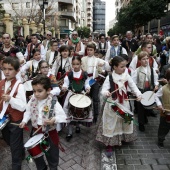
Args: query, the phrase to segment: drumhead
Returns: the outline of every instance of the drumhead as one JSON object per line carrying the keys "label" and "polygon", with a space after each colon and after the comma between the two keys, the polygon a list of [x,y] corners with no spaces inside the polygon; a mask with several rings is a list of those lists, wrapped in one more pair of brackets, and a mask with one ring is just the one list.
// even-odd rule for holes
{"label": "drumhead", "polygon": [[30,81],[26,81],[24,84],[25,91],[33,91],[32,84],[31,85],[32,80],[28,80]]}
{"label": "drumhead", "polygon": [[78,108],[85,108],[91,105],[91,100],[88,96],[81,94],[76,94],[72,96],[69,98],[69,103],[74,106]]}
{"label": "drumhead", "polygon": [[32,146],[37,143],[42,139],[44,135],[43,134],[39,134],[37,135],[36,135],[31,138],[25,143],[24,147],[27,148]]}
{"label": "drumhead", "polygon": [[134,115],[133,112],[132,113],[129,109],[117,102],[115,104],[126,113],[131,114],[129,115]]}
{"label": "drumhead", "polygon": [[141,104],[145,106],[150,106],[155,103],[155,94],[153,94],[153,91],[147,91],[143,93],[142,96]]}

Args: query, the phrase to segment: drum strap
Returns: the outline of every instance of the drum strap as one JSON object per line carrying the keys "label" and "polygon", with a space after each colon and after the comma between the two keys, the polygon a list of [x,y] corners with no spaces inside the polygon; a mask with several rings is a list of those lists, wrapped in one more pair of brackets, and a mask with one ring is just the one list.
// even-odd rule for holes
{"label": "drum strap", "polygon": [[[110,88],[111,86],[110,90],[112,93],[115,89],[112,75],[110,72],[109,76]],[[115,93],[113,93],[112,96],[113,99],[116,98]]]}
{"label": "drum strap", "polygon": [[[54,110],[54,105],[56,104],[57,98],[56,96],[53,96],[52,101],[51,107],[49,113],[49,118],[51,118]],[[48,134],[48,132],[50,128],[49,124],[48,126],[47,124],[45,133]]]}

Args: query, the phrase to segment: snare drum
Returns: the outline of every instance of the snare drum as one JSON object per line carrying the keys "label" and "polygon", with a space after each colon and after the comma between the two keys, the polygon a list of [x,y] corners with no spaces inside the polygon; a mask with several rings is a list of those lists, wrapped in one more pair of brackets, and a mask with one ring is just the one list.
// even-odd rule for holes
{"label": "snare drum", "polygon": [[9,116],[8,115],[4,115],[2,119],[0,119],[0,130],[1,130],[6,126],[9,121]]}
{"label": "snare drum", "polygon": [[145,109],[153,109],[153,107],[156,107],[155,98],[155,94],[153,94],[153,91],[147,91],[143,93],[142,96],[141,104],[143,105]]}
{"label": "snare drum", "polygon": [[81,94],[74,94],[76,95],[72,95],[69,99],[69,105],[70,115],[73,116],[74,119],[78,119],[81,120],[86,119],[89,115],[91,104],[92,103],[91,100],[88,96]]}
{"label": "snare drum", "polygon": [[30,81],[26,81],[24,84],[24,87],[26,92],[26,96],[28,99],[30,95],[31,96],[33,94],[33,90],[31,82],[32,82],[32,80],[28,80]]}
{"label": "snare drum", "polygon": [[24,146],[27,151],[28,151],[32,158],[36,159],[37,158],[43,155],[44,153],[43,151],[47,152],[48,151],[50,147],[49,144],[44,144],[46,141],[46,136],[45,138],[44,134],[41,133],[41,134],[36,135],[31,138],[26,142]]}

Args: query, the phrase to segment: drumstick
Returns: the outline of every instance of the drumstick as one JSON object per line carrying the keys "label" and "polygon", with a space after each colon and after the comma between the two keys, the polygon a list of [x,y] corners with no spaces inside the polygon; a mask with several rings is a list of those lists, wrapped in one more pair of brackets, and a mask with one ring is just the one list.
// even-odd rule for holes
{"label": "drumstick", "polygon": [[125,101],[133,100],[137,100],[137,98],[133,98],[135,99],[125,99]]}
{"label": "drumstick", "polygon": [[153,109],[166,111],[169,112],[170,112],[170,110],[166,109],[160,109],[156,107],[153,107]]}
{"label": "drumstick", "polygon": [[[11,91],[11,87],[10,89],[9,87],[4,95],[8,95],[6,94],[9,93]],[[0,103],[1,104],[3,100],[1,98]],[[1,95],[1,97],[2,97],[2,96]]]}
{"label": "drumstick", "polygon": [[154,94],[155,93],[155,89],[150,96],[148,100],[149,101]]}
{"label": "drumstick", "polygon": [[[43,125],[42,125],[31,135],[33,136],[41,129]],[[54,117],[52,117],[48,120],[50,120]]]}
{"label": "drumstick", "polygon": [[111,94],[115,93],[117,91],[123,87],[119,87],[119,88],[115,90],[110,93]]}
{"label": "drumstick", "polygon": [[[83,94],[77,101],[77,102],[84,97],[87,93],[87,92]],[[84,96],[83,97],[83,95],[84,95]]]}
{"label": "drumstick", "polygon": [[21,124],[13,123],[11,122],[10,124],[18,126]]}
{"label": "drumstick", "polygon": [[33,136],[43,127],[41,126],[31,135]]}

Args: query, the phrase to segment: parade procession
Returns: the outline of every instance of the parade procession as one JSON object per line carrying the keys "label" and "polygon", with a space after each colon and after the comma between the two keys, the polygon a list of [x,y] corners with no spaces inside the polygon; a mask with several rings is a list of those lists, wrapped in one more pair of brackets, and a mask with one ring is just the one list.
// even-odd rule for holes
{"label": "parade procession", "polygon": [[[129,15],[131,16],[131,11],[139,0],[123,1],[116,0],[112,2],[108,0],[104,1],[98,0],[60,0],[56,2],[51,0],[26,1],[21,2],[0,1],[0,8],[2,12],[0,27],[0,170],[108,170],[170,170],[170,138],[169,134],[170,124],[170,24],[165,26],[164,21],[168,22],[170,2],[165,0],[161,0],[167,11],[153,17],[145,18],[142,12],[143,20],[139,21],[138,17],[134,14],[131,18],[136,17],[139,22],[124,19]],[[116,9],[117,20],[107,31],[104,24],[109,21],[105,17],[105,9],[109,11],[108,3]],[[75,10],[83,11],[83,20],[75,11],[75,17],[71,12]],[[157,27],[152,27],[152,20],[157,21]],[[20,13],[25,11],[24,18],[19,19]],[[17,18],[18,26],[13,18]],[[30,8],[31,13],[26,15]],[[14,13],[9,13],[10,9]],[[148,0],[148,9],[150,5]]]}

